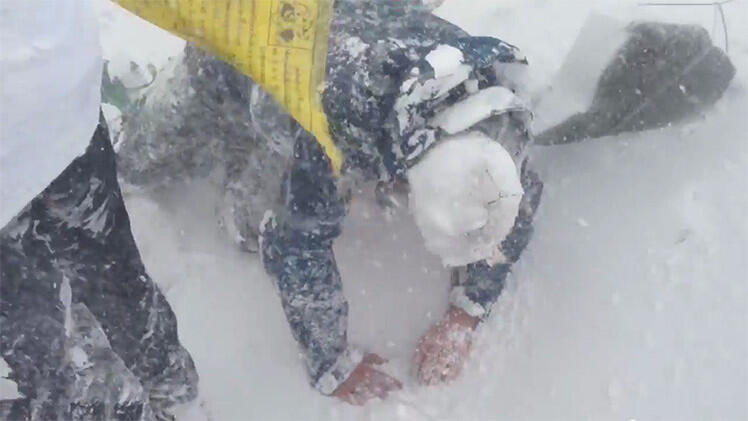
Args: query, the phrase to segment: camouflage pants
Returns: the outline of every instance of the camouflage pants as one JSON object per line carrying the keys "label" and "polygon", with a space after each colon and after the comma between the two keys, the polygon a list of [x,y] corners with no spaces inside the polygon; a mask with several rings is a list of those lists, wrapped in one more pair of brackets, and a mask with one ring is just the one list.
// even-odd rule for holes
{"label": "camouflage pants", "polygon": [[170,406],[196,398],[198,376],[190,356],[179,343],[175,316],[165,298],[146,272],[131,232],[129,219],[116,177],[115,158],[105,123],[102,119],[85,154],[73,161],[69,167],[0,231],[0,353],[12,371],[9,378],[17,383],[22,399],[0,402],[0,419],[67,420],[104,419],[125,420],[167,419]]}

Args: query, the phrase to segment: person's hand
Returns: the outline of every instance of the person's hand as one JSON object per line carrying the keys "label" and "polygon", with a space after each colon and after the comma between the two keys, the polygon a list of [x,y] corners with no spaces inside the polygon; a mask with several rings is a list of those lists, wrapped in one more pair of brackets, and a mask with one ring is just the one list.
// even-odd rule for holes
{"label": "person's hand", "polygon": [[452,306],[442,320],[438,322],[421,338],[414,359],[418,381],[425,385],[432,385],[451,381],[459,376],[470,352],[472,341],[472,333],[480,320],[468,314],[463,310]]}
{"label": "person's hand", "polygon": [[384,399],[391,392],[402,388],[402,384],[395,378],[375,368],[375,366],[383,364],[387,361],[374,353],[368,353],[363,359],[345,382],[344,381],[332,395],[352,405],[362,405],[374,398],[379,398]]}

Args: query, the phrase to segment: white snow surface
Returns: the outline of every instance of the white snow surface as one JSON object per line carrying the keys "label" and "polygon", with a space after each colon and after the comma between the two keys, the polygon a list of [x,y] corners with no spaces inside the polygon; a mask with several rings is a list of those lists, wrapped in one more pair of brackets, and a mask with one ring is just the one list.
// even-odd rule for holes
{"label": "white snow surface", "polygon": [[[461,379],[447,386],[424,388],[414,383],[410,361],[418,336],[447,308],[448,276],[437,258],[425,251],[417,228],[404,211],[388,216],[365,193],[357,197],[336,250],[350,305],[350,340],[391,359],[387,369],[404,381],[405,390],[360,409],[321,396],[310,387],[273,286],[256,257],[238,252],[215,227],[214,192],[201,183],[187,184],[157,198],[136,194],[127,197],[136,236],[150,274],[159,282],[178,316],[181,340],[194,357],[199,371],[203,410],[187,407],[180,420],[297,420],[610,419],[735,420],[748,418],[748,153],[748,125],[743,114],[748,107],[748,28],[739,21],[748,14],[748,2],[740,0],[725,5],[731,38],[730,53],[739,73],[723,99],[704,117],[677,127],[531,151],[546,184],[533,238],[490,317],[477,331],[472,357]],[[635,7],[633,1],[595,0],[469,1],[447,0],[438,13],[478,35],[495,35],[521,47],[531,63],[529,80],[535,93],[545,88],[564,60],[590,10],[597,9],[624,19],[639,13],[674,22],[695,22],[712,28],[712,10],[701,7]]]}

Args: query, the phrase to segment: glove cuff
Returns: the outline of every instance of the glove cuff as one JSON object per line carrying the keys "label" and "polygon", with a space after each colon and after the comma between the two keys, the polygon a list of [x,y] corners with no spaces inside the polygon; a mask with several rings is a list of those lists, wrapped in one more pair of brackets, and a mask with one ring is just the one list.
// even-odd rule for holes
{"label": "glove cuff", "polygon": [[325,395],[331,395],[337,390],[339,386],[349,378],[352,373],[358,366],[362,360],[364,355],[362,351],[354,347],[350,346],[341,353],[333,365],[319,377],[314,386],[319,392]]}
{"label": "glove cuff", "polygon": [[454,286],[450,293],[450,304],[453,306],[461,309],[471,316],[481,318],[488,314],[488,309],[476,302],[472,300],[466,295],[465,288],[462,286]]}

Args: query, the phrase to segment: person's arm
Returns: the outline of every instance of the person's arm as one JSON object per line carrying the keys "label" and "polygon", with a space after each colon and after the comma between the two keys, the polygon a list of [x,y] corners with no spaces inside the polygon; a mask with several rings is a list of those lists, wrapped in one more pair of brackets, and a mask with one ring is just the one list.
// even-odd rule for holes
{"label": "person's arm", "polygon": [[532,234],[532,221],[539,204],[543,185],[536,173],[529,169],[527,161],[523,165],[521,179],[524,193],[513,228],[501,245],[504,261],[492,265],[485,261],[467,265],[464,282],[456,282],[452,287],[450,298],[450,306],[444,317],[431,328],[420,340],[415,356],[415,362],[418,378],[421,383],[429,385],[454,380],[461,372],[470,350],[472,333],[482,320],[488,316],[491,308],[502,292],[512,264],[516,262],[527,245]]}
{"label": "person's arm", "polygon": [[302,348],[312,384],[324,394],[331,394],[340,382],[346,378],[363,356],[348,348],[346,334],[348,306],[342,291],[342,285],[332,249],[333,241],[340,233],[341,222],[345,215],[345,206],[338,194],[336,182],[330,169],[328,159],[311,135],[304,133],[296,142],[291,167],[285,175],[282,188],[284,201],[282,209],[276,215],[266,218],[261,229],[261,246],[263,261],[267,271],[275,277],[284,310],[294,337]]}
{"label": "person's arm", "polygon": [[296,143],[290,168],[284,177],[282,192],[284,200],[282,208],[277,215],[268,215],[261,228],[261,249],[263,262],[268,272],[275,277],[285,313],[294,337],[304,352],[306,365],[312,385],[324,395],[333,395],[350,402],[359,404],[374,396],[384,397],[387,391],[401,387],[398,381],[372,367],[383,361],[373,354],[365,355],[348,344],[346,335],[348,306],[342,290],[342,285],[332,248],[334,239],[341,233],[341,223],[346,213],[345,205],[338,192],[336,180],[327,157],[321,147],[308,132],[301,131]]}
{"label": "person's arm", "polygon": [[543,186],[537,174],[528,167],[528,163],[524,162],[522,169],[522,182],[524,193],[513,229],[501,245],[501,251],[504,257],[503,262],[492,265],[484,261],[468,265],[466,277],[464,282],[453,285],[450,297],[451,305],[462,310],[471,316],[480,319],[485,318],[503,290],[506,278],[511,269],[511,265],[517,261],[529,242],[533,231],[532,221],[539,204]]}

